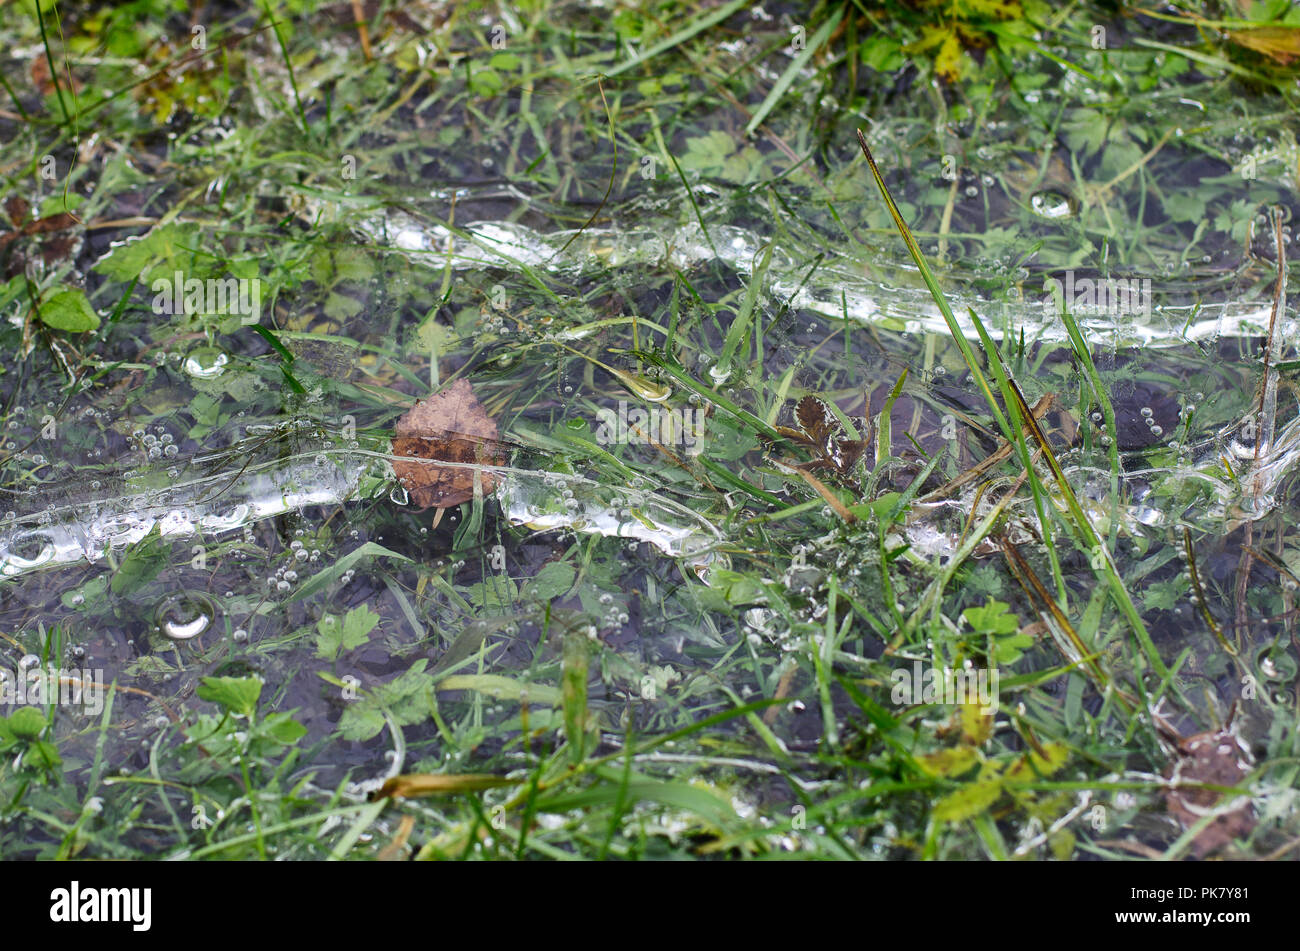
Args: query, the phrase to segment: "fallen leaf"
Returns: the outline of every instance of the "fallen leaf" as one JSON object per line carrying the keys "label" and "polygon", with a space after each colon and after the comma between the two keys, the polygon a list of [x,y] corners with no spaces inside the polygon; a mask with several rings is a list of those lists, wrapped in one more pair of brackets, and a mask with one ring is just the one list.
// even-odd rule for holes
{"label": "fallen leaf", "polygon": [[[452,507],[473,499],[476,469],[438,465],[439,462],[479,465],[502,465],[505,460],[497,442],[498,427],[479,402],[468,380],[461,378],[450,386],[417,404],[397,421],[392,446],[394,472],[420,509]],[[482,488],[485,495],[494,489],[496,481],[488,472],[481,472]]]}
{"label": "fallen leaf", "polygon": [[811,441],[819,447],[827,447],[833,431],[837,428],[835,420],[824,402],[811,394],[803,397],[796,407],[796,416],[800,425]]}
{"label": "fallen leaf", "polygon": [[6,279],[23,271],[28,258],[39,255],[47,266],[53,266],[62,261],[74,258],[81,250],[84,237],[84,227],[79,219],[70,213],[64,212],[28,221],[30,206],[25,200],[12,195],[5,203],[4,208],[12,223],[12,230],[0,231],[0,266]]}
{"label": "fallen leaf", "polygon": [[[853,471],[866,449],[867,441],[836,438],[842,428],[825,402],[810,394],[803,397],[796,406],[795,414],[801,430],[796,430],[781,426],[775,427],[780,435],[804,447],[818,457],[807,463],[787,463],[807,478],[809,473],[822,469],[832,470],[849,483],[854,482]],[[810,483],[825,497],[826,493],[811,479]],[[851,522],[857,519],[848,515],[845,520]],[[828,499],[828,503],[835,507],[836,503]]]}
{"label": "fallen leaf", "polygon": [[388,845],[381,849],[377,856],[378,861],[396,861],[403,857],[407,850],[407,843],[415,825],[415,816],[408,813],[402,817],[398,830]]}
{"label": "fallen leaf", "polygon": [[[49,61],[43,51],[34,56],[31,62],[29,73],[34,87],[42,96],[48,96],[56,93],[57,89],[50,70]],[[79,94],[83,92],[83,84],[68,72],[66,65],[60,68],[58,83],[65,91],[71,83],[73,93]]]}
{"label": "fallen leaf", "polygon": [[1165,792],[1167,810],[1188,829],[1213,811],[1221,813],[1195,836],[1192,845],[1199,858],[1217,850],[1250,833],[1257,821],[1248,796],[1240,796],[1227,803],[1222,801],[1227,794],[1210,789],[1180,786],[1180,782],[1201,783],[1222,786],[1236,786],[1249,774],[1252,763],[1248,748],[1231,728],[1197,734],[1180,740],[1177,759],[1168,775],[1174,784]]}

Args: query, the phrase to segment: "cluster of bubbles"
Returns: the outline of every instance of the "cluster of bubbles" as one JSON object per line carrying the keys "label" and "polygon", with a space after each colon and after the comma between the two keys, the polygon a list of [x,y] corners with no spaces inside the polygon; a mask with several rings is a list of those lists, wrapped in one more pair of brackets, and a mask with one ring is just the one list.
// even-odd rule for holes
{"label": "cluster of bubbles", "polygon": [[132,436],[134,447],[146,455],[149,460],[154,461],[164,458],[175,458],[180,450],[174,441],[174,437],[161,426],[157,426],[154,432],[139,428],[133,431]]}
{"label": "cluster of bubbles", "polygon": [[1153,414],[1153,410],[1149,407],[1144,406],[1139,411],[1142,418],[1148,427],[1152,436],[1159,438],[1163,435],[1163,428],[1154,421]]}
{"label": "cluster of bubbles", "polygon": [[287,592],[298,580],[298,572],[290,567],[283,565],[276,569],[275,573],[267,578],[267,586],[279,592]]}
{"label": "cluster of bubbles", "polygon": [[[321,557],[321,549],[313,547],[309,549],[300,538],[295,538],[289,545],[290,556],[296,563],[307,562],[315,565]],[[298,529],[295,534],[302,535],[302,530]]]}
{"label": "cluster of bubbles", "polygon": [[630,622],[630,616],[626,610],[622,610],[624,606],[623,601],[615,599],[614,595],[608,592],[602,592],[597,599],[605,612],[602,618],[602,625],[606,627],[621,627]]}

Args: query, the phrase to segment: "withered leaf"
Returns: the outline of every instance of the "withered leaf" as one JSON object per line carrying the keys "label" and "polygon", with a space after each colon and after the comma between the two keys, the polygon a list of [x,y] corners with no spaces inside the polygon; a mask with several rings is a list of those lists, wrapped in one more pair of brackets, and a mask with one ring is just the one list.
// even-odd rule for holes
{"label": "withered leaf", "polygon": [[[1213,811],[1223,810],[1193,840],[1192,846],[1198,857],[1203,857],[1250,833],[1257,821],[1248,796],[1237,797],[1211,789],[1176,785],[1165,792],[1167,810],[1188,829]],[[1250,752],[1233,730],[1223,729],[1194,735],[1180,740],[1178,747],[1178,758],[1168,776],[1175,783],[1200,783],[1221,786],[1236,786],[1249,774],[1251,766]]]}
{"label": "withered leaf", "polygon": [[80,94],[84,88],[83,84],[65,70],[60,70],[57,87],[50,69],[48,60],[43,53],[39,53],[32,58],[29,73],[33,86],[43,96],[53,95],[59,87],[66,89],[71,85],[73,92]]}
{"label": "withered leaf", "polygon": [[810,451],[815,458],[805,463],[789,463],[793,468],[809,473],[819,470],[832,470],[842,479],[852,482],[854,470],[868,446],[868,441],[839,438],[841,431],[839,422],[822,399],[810,394],[805,396],[796,404],[795,414],[801,430],[796,430],[780,426],[775,427],[779,434]]}
{"label": "withered leaf", "polygon": [[[438,462],[501,466],[506,461],[497,440],[498,428],[476,397],[468,380],[461,378],[443,390],[418,403],[397,421],[392,445],[394,473],[419,508],[449,508],[473,499],[476,469],[456,466],[439,466]],[[484,495],[495,489],[495,479],[484,471],[481,476]]]}
{"label": "withered leaf", "polygon": [[33,248],[49,267],[74,256],[81,250],[84,226],[73,214],[65,212],[27,221],[30,206],[26,201],[13,195],[6,202],[4,208],[13,225],[13,230],[0,232],[0,259],[3,263],[3,276],[9,278],[22,271]]}
{"label": "withered leaf", "polygon": [[813,395],[805,395],[796,406],[796,416],[802,428],[812,442],[820,447],[826,447],[836,424],[831,412],[823,401]]}
{"label": "withered leaf", "polygon": [[835,441],[835,450],[832,457],[836,467],[844,475],[850,474],[866,450],[868,443],[864,440],[853,440],[841,439]]}
{"label": "withered leaf", "polygon": [[1290,26],[1270,26],[1231,31],[1226,34],[1231,41],[1261,54],[1283,65],[1288,65],[1300,58],[1300,27]]}
{"label": "withered leaf", "polygon": [[508,779],[490,774],[403,774],[388,779],[371,797],[372,801],[387,798],[405,798],[473,792],[519,784],[518,780]]}

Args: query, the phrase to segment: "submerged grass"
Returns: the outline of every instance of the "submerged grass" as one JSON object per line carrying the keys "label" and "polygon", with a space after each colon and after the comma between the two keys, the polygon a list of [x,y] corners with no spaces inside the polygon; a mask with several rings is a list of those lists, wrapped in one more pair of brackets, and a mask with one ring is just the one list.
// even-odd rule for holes
{"label": "submerged grass", "polygon": [[[1082,549],[1091,555],[1094,564],[1131,625],[1152,668],[1165,678],[1168,672],[1117,570],[1109,549],[1101,540],[1078,502],[1073,490],[1018,385],[1008,375],[999,351],[976,313],[970,309],[969,315],[997,381],[1003,401],[1013,420],[1009,423],[993,393],[974,353],[885,183],[870,151],[865,135],[859,130],[858,139],[876,182],[911,256],[939,308],[970,371],[1005,437],[1016,445],[1022,467],[1028,473],[1044,543],[1052,564],[1059,592],[1067,590],[1055,553],[1044,494],[1033,465],[1024,434],[1026,429],[1032,433],[1042,457],[1047,463],[1068,509]],[[1076,326],[1071,333],[1072,345],[1077,334]],[[1112,456],[1117,469],[1117,457]]]}

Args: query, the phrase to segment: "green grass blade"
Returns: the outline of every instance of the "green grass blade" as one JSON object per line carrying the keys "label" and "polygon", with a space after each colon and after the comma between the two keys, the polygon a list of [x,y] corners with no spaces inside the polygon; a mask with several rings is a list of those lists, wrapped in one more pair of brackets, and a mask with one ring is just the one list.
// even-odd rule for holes
{"label": "green grass blade", "polygon": [[[1163,677],[1169,672],[1156,650],[1143,621],[1119,574],[1109,550],[1101,541],[1081,507],[1062,469],[1019,389],[1006,373],[997,350],[979,318],[972,310],[970,315],[992,369],[997,377],[1009,410],[1013,401],[1018,410],[1017,421],[1029,426],[1058,485],[1079,535],[1079,540],[1091,555],[1100,557],[1102,564],[1096,571],[1106,582],[1117,605],[1132,627],[1152,668]],[[1017,425],[1014,431],[1001,411],[971,347],[945,298],[916,241],[898,209],[869,149],[865,136],[860,129],[857,136],[876,183],[884,198],[894,223],[948,327],[988,405],[1009,441],[1017,444],[1032,481],[1033,473],[1021,428]],[[1040,512],[1040,521],[1046,530],[1045,512]]]}

